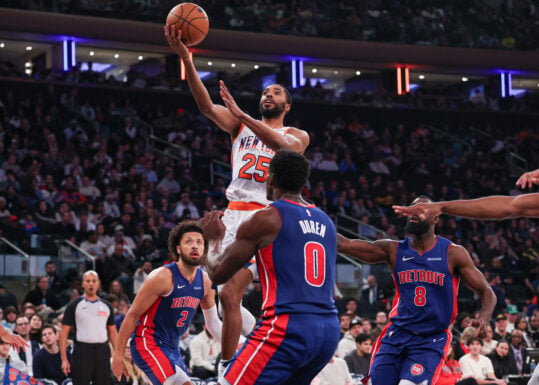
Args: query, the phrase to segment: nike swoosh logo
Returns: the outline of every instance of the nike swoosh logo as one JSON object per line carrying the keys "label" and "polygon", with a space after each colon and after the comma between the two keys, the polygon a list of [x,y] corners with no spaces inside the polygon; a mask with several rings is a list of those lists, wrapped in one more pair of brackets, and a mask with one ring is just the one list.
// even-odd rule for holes
{"label": "nike swoosh logo", "polygon": [[177,288],[180,289],[184,288],[186,286],[184,285],[180,285],[182,286],[178,285]]}
{"label": "nike swoosh logo", "polygon": [[433,339],[433,343],[434,343],[444,340],[444,337],[440,338],[437,338]]}
{"label": "nike swoosh logo", "polygon": [[414,257],[404,257],[403,256],[402,261],[406,261],[416,258]]}

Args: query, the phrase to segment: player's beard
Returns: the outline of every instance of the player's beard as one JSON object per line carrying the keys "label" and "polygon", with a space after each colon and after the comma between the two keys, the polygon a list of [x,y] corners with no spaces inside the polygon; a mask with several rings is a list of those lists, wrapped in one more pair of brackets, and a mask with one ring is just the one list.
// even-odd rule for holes
{"label": "player's beard", "polygon": [[186,264],[192,266],[199,266],[201,262],[201,258],[200,257],[196,260],[193,260],[189,258],[189,255],[187,255],[182,252],[180,252],[180,259]]}
{"label": "player's beard", "polygon": [[429,231],[430,225],[427,221],[423,221],[411,222],[409,218],[408,220],[405,229],[408,233],[414,235],[419,236],[424,234]]}
{"label": "player's beard", "polygon": [[274,104],[273,108],[264,108],[263,102],[259,104],[259,109],[260,113],[264,118],[269,119],[275,118],[279,116],[283,113],[285,109],[286,103],[282,103],[280,104],[276,102],[274,102]]}

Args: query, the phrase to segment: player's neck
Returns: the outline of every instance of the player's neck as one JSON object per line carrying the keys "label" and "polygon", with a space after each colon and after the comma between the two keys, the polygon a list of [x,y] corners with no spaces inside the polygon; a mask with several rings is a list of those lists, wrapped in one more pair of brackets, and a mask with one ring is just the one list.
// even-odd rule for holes
{"label": "player's neck", "polygon": [[429,230],[429,231],[423,234],[419,235],[412,235],[412,247],[418,251],[423,252],[432,249],[436,242],[437,238],[433,230]]}
{"label": "player's neck", "polygon": [[284,116],[279,116],[281,117],[271,118],[266,118],[262,117],[261,121],[268,126],[274,129],[278,129],[284,127]]}
{"label": "player's neck", "polygon": [[179,270],[184,277],[190,282],[192,282],[195,278],[198,266],[195,266],[189,265],[180,260],[177,263]]}
{"label": "player's neck", "polygon": [[285,192],[277,192],[276,195],[275,200],[285,199],[303,205],[308,205],[311,204],[302,198],[301,194],[297,194]]}

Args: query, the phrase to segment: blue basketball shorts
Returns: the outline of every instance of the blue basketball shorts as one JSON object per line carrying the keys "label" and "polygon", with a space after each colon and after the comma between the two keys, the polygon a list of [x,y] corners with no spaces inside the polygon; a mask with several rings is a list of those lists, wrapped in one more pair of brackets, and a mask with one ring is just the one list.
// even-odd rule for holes
{"label": "blue basketball shorts", "polygon": [[241,385],[287,384],[300,385],[309,385],[313,379],[331,359],[336,350],[340,334],[340,326],[336,315],[298,314],[296,313],[275,315],[262,320],[253,331],[227,368],[222,384]]}
{"label": "blue basketball shorts", "polygon": [[452,335],[449,331],[431,335],[419,335],[397,327],[389,323],[374,344],[371,362],[370,377],[373,385],[397,385],[402,378],[418,384],[427,379],[429,385],[435,383],[442,367],[442,361],[451,342]]}

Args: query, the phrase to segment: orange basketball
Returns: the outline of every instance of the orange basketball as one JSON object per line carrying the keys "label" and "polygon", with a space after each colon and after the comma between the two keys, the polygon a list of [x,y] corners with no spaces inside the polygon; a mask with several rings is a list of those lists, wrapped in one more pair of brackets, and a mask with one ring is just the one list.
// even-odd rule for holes
{"label": "orange basketball", "polygon": [[209,20],[207,15],[203,8],[196,4],[192,3],[181,3],[170,10],[166,20],[166,25],[174,25],[176,31],[181,30],[181,39],[184,44],[188,46],[193,46],[200,43],[206,36],[209,30]]}

